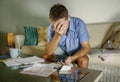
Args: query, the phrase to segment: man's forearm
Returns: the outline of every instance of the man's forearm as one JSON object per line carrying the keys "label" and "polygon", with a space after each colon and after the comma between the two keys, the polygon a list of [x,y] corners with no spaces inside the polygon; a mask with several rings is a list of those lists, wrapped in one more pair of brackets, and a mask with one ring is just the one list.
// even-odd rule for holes
{"label": "man's forearm", "polygon": [[60,40],[61,36],[60,34],[56,33],[53,38],[51,42],[47,44],[49,45],[46,46],[46,53],[47,55],[51,55],[55,50],[57,47]]}
{"label": "man's forearm", "polygon": [[77,52],[71,57],[72,61],[74,61],[78,59],[78,58],[88,54],[88,53],[90,50],[90,48],[88,47],[84,47]]}

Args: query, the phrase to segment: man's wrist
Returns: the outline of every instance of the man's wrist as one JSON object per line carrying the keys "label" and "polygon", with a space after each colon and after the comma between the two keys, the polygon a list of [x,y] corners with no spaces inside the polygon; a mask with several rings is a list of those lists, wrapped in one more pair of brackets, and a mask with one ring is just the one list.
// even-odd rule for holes
{"label": "man's wrist", "polygon": [[71,62],[73,62],[73,56],[70,56]]}
{"label": "man's wrist", "polygon": [[61,37],[62,35],[56,32],[55,35],[57,37]]}
{"label": "man's wrist", "polygon": [[61,36],[60,34],[56,33],[55,34],[54,38],[57,42],[57,40],[60,40]]}

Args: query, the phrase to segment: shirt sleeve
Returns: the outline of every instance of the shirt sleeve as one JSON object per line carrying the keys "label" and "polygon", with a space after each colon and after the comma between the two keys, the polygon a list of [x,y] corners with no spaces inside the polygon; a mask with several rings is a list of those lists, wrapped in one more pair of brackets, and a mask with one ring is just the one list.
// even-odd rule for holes
{"label": "shirt sleeve", "polygon": [[90,37],[85,24],[82,20],[80,20],[77,25],[78,25],[77,28],[77,32],[78,36],[77,36],[81,44],[82,43],[87,41],[91,38]]}
{"label": "shirt sleeve", "polygon": [[48,28],[48,43],[51,41],[54,35],[54,30],[52,29],[52,25],[49,25]]}

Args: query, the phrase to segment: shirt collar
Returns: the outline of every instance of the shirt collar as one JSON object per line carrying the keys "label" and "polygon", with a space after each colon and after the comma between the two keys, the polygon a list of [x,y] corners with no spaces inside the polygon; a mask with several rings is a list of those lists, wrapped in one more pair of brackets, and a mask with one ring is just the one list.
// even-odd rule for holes
{"label": "shirt collar", "polygon": [[70,21],[69,26],[70,24],[69,29],[70,30],[75,32],[75,29],[73,19],[74,18],[70,17]]}

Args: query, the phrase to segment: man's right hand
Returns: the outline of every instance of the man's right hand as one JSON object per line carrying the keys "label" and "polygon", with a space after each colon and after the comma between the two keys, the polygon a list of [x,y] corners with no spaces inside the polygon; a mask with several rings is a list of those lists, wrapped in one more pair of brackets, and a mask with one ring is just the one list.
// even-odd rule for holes
{"label": "man's right hand", "polygon": [[54,62],[54,60],[53,60],[55,56],[52,54],[53,55],[49,55],[45,54],[43,58],[46,60],[44,61],[50,62]]}

